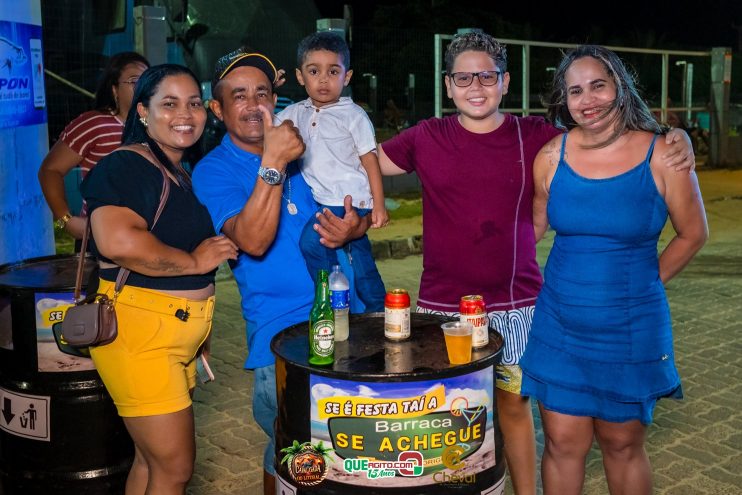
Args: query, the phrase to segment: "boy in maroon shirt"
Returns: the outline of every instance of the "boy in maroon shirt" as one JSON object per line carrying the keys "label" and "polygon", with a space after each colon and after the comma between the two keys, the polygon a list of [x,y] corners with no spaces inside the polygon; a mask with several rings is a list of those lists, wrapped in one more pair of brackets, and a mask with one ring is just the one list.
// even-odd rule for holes
{"label": "boy in maroon shirt", "polygon": [[[447,49],[445,83],[448,97],[452,98],[459,113],[441,119],[433,118],[424,121],[381,144],[379,158],[382,174],[389,175],[416,172],[422,185],[423,205],[423,269],[417,311],[457,316],[461,295],[482,294],[486,304],[491,327],[503,335],[505,343],[501,365],[496,368],[498,417],[505,443],[505,454],[514,490],[519,495],[536,493],[536,463],[535,436],[529,399],[520,395],[521,371],[518,362],[527,342],[536,298],[543,281],[537,263],[532,219],[533,181],[532,168],[535,156],[544,144],[561,132],[540,117],[518,117],[500,112],[499,107],[510,81],[505,47],[485,33],[469,33],[456,36]],[[668,133],[668,141],[675,140],[672,156],[665,156],[668,166],[692,167],[694,159],[689,139],[682,130]]]}

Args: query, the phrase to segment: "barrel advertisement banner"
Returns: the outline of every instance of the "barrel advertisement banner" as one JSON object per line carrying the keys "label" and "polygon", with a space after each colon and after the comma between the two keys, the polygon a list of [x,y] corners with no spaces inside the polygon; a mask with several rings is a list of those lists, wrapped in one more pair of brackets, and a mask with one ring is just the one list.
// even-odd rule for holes
{"label": "barrel advertisement banner", "polygon": [[476,483],[476,474],[495,466],[495,434],[493,422],[493,405],[494,379],[493,366],[446,379],[410,382],[361,382],[310,375],[312,445],[322,445],[326,453],[326,479],[348,484],[383,487],[409,487],[438,484]]}
{"label": "barrel advertisement banner", "polygon": [[95,370],[94,362],[89,358],[74,356],[60,352],[55,341],[52,330],[52,325],[63,320],[66,310],[74,304],[74,293],[35,293],[35,308],[37,340],[38,371],[47,372],[73,372]]}
{"label": "barrel advertisement banner", "polygon": [[42,57],[41,26],[0,20],[0,128],[7,128],[46,123],[43,58]]}

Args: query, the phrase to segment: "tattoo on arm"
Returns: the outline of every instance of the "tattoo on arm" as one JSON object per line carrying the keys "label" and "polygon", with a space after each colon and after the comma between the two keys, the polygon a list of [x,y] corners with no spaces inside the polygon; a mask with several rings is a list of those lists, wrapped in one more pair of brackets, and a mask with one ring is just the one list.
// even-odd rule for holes
{"label": "tattoo on arm", "polygon": [[167,273],[179,274],[183,272],[183,267],[178,265],[171,260],[162,258],[159,258],[155,260],[150,262],[145,262],[141,265],[145,268],[153,270],[161,271]]}

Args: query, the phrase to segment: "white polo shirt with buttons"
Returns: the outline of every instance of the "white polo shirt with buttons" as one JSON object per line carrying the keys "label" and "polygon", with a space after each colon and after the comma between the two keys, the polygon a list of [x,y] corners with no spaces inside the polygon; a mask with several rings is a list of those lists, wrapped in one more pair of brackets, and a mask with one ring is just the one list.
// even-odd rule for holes
{"label": "white polo shirt with buttons", "polygon": [[322,205],[331,206],[342,206],[345,195],[352,195],[354,207],[370,209],[374,206],[367,175],[361,163],[360,157],[370,152],[375,152],[377,147],[373,125],[365,111],[348,97],[341,97],[338,102],[319,107],[314,106],[309,99],[290,105],[277,115],[278,121],[291,120],[299,130],[306,146],[300,171],[311,188],[315,200]]}

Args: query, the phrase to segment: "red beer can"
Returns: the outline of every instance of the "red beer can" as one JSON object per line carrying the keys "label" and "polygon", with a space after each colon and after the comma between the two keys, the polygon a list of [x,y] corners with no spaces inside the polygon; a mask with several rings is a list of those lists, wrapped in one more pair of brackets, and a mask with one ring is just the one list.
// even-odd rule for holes
{"label": "red beer can", "polygon": [[485,347],[488,343],[488,329],[489,323],[485,303],[481,295],[468,295],[462,297],[460,301],[460,321],[467,321],[471,323],[473,328],[472,341],[472,348]]}
{"label": "red beer can", "polygon": [[385,299],[385,322],[384,326],[385,336],[392,340],[402,340],[410,337],[410,297],[406,290],[402,289],[394,289],[387,292]]}

